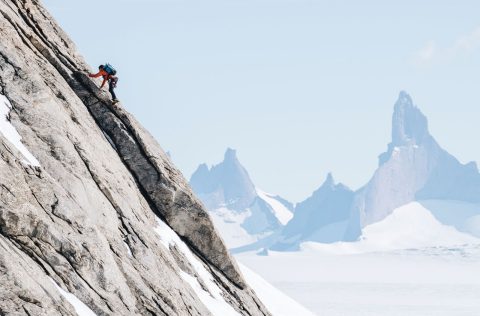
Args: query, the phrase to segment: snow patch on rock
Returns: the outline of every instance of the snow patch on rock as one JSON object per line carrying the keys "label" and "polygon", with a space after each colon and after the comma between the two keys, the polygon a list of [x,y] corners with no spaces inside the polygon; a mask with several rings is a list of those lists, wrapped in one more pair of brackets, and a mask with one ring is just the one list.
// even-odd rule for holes
{"label": "snow patch on rock", "polygon": [[128,253],[129,257],[133,257],[133,255],[130,247],[124,240],[123,243]]}
{"label": "snow patch on rock", "polygon": [[212,275],[207,271],[199,259],[198,260],[189,248],[170,227],[157,217],[156,219],[158,224],[154,231],[160,236],[160,240],[165,247],[169,250],[171,245],[175,245],[188,261],[207,287],[208,292],[204,290],[197,279],[189,274],[182,271],[180,272],[180,276],[189,284],[205,306],[207,307],[214,316],[239,316],[240,314],[231,307],[223,298],[221,289],[217,286]]}
{"label": "snow patch on rock", "polygon": [[287,207],[267,193],[257,188],[256,187],[256,191],[259,197],[269,204],[270,206],[273,210],[275,215],[282,225],[286,225],[292,218],[293,214]]}
{"label": "snow patch on rock", "polygon": [[19,152],[26,158],[21,161],[25,163],[34,166],[40,166],[38,161],[21,142],[21,137],[15,128],[10,122],[8,118],[9,113],[12,107],[9,100],[5,96],[0,94],[0,132],[10,143],[16,147]]}
{"label": "snow patch on rock", "polygon": [[53,279],[49,278],[56,288],[60,293],[74,308],[78,316],[96,316],[98,315],[94,312],[86,305],[73,294],[62,289]]}

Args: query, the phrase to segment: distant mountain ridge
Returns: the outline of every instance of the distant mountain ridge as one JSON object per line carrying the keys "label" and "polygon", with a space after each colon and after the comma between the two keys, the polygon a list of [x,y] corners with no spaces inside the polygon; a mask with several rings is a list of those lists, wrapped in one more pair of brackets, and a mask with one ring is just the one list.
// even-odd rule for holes
{"label": "distant mountain ridge", "polygon": [[228,247],[233,248],[242,246],[279,231],[293,216],[293,204],[282,198],[264,192],[256,188],[246,170],[239,161],[235,150],[227,148],[222,162],[209,168],[206,164],[201,164],[191,177],[190,184],[196,194],[208,208],[215,223],[222,233]]}
{"label": "distant mountain ridge", "polygon": [[444,150],[440,146],[430,134],[428,128],[428,121],[419,108],[414,105],[412,99],[406,92],[402,91],[395,105],[392,120],[392,140],[388,147],[387,151],[379,156],[379,166],[370,181],[362,188],[356,192],[349,222],[349,226],[345,234],[344,240],[354,240],[360,236],[361,229],[367,225],[381,220],[390,214],[394,209],[412,201],[433,199],[446,200],[455,200],[469,202],[480,202],[480,175],[475,163],[462,164],[454,157]]}
{"label": "distant mountain ridge", "polygon": [[[379,165],[372,177],[366,185],[355,191],[340,183],[335,183],[332,175],[328,174],[323,184],[307,199],[295,205],[276,197],[276,201],[284,203],[291,212],[291,219],[280,221],[278,216],[272,216],[272,212],[265,200],[250,179],[248,173],[238,161],[234,150],[228,149],[225,155],[224,162],[209,169],[205,164],[200,165],[192,177],[191,186],[211,211],[225,207],[231,210],[244,211],[248,209],[251,213],[243,219],[242,226],[248,234],[256,234],[257,238],[253,238],[250,245],[237,245],[238,249],[251,250],[265,247],[275,250],[296,250],[302,242],[309,241],[328,243],[339,241],[355,241],[361,236],[363,228],[386,218],[396,209],[412,201],[441,200],[480,203],[480,174],[474,161],[463,165],[453,156],[440,147],[429,131],[427,118],[413,102],[411,97],[403,90],[395,103],[392,118],[391,140],[385,152],[379,155]],[[269,231],[262,237],[260,233]]]}
{"label": "distant mountain ridge", "polygon": [[294,216],[283,229],[278,239],[271,248],[274,250],[288,250],[297,249],[300,242],[304,241],[333,242],[343,238],[343,231],[346,227],[350,214],[350,210],[354,194],[352,190],[340,183],[336,184],[330,172],[323,184],[308,198],[304,201],[296,205]]}
{"label": "distant mountain ridge", "polygon": [[223,162],[210,168],[205,164],[201,164],[191,177],[190,183],[195,192],[201,196],[205,197],[204,202],[207,207],[216,207],[223,205],[235,210],[241,210],[251,205],[256,197],[255,187],[245,169],[240,163],[237,158],[235,150],[228,148],[225,153]]}
{"label": "distant mountain ridge", "polygon": [[[276,249],[294,249],[303,241],[333,242],[338,241],[353,241],[358,239],[366,226],[383,220],[397,208],[414,201],[435,200],[452,200],[473,203],[480,203],[480,174],[474,161],[463,165],[440,146],[429,132],[427,118],[413,102],[411,96],[402,90],[395,104],[392,119],[391,141],[387,147],[387,151],[379,155],[379,166],[370,180],[366,185],[354,192],[350,192],[338,201],[339,205],[334,207],[327,207],[325,200],[334,199],[338,192],[326,191],[329,196],[323,199],[313,198],[320,189],[304,202],[297,204],[295,216],[283,230],[279,239],[271,248]],[[299,211],[308,202],[310,213],[317,219],[313,225],[310,220],[302,227],[300,218],[305,211]],[[337,216],[328,221],[332,213]],[[292,231],[296,231],[296,237],[292,238]],[[327,184],[333,180],[327,179]],[[346,221],[337,220],[342,218]]]}

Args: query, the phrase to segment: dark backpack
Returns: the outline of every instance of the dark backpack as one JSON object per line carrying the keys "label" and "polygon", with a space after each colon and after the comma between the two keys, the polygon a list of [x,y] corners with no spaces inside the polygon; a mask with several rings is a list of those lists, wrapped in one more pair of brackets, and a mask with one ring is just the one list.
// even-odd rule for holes
{"label": "dark backpack", "polygon": [[108,63],[107,62],[104,66],[104,69],[108,74],[113,76],[116,75],[117,72],[113,66]]}

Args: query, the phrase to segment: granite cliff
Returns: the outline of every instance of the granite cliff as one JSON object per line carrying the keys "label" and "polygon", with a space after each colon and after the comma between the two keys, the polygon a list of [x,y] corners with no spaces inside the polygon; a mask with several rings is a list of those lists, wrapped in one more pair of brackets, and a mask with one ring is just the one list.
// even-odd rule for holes
{"label": "granite cliff", "polygon": [[5,112],[0,129],[0,315],[76,315],[79,309],[73,302],[78,301],[98,315],[270,315],[247,284],[218,234],[205,208],[192,192],[187,182],[150,134],[119,104],[113,105],[104,91],[86,75],[90,70],[72,42],[37,0],[1,0],[0,7],[0,106]]}

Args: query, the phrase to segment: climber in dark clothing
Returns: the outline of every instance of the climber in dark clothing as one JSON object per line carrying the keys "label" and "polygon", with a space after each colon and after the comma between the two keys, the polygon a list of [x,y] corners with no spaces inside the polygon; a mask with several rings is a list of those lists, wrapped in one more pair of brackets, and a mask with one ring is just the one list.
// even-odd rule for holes
{"label": "climber in dark clothing", "polygon": [[100,77],[101,76],[103,77],[103,81],[100,88],[102,89],[107,81],[108,81],[109,85],[109,92],[111,93],[112,97],[112,102],[115,103],[119,102],[119,101],[116,97],[114,90],[116,87],[119,78],[114,75],[116,72],[111,66],[107,64],[107,66],[101,65],[99,67],[99,72],[96,74],[89,74],[89,77],[96,78]]}

